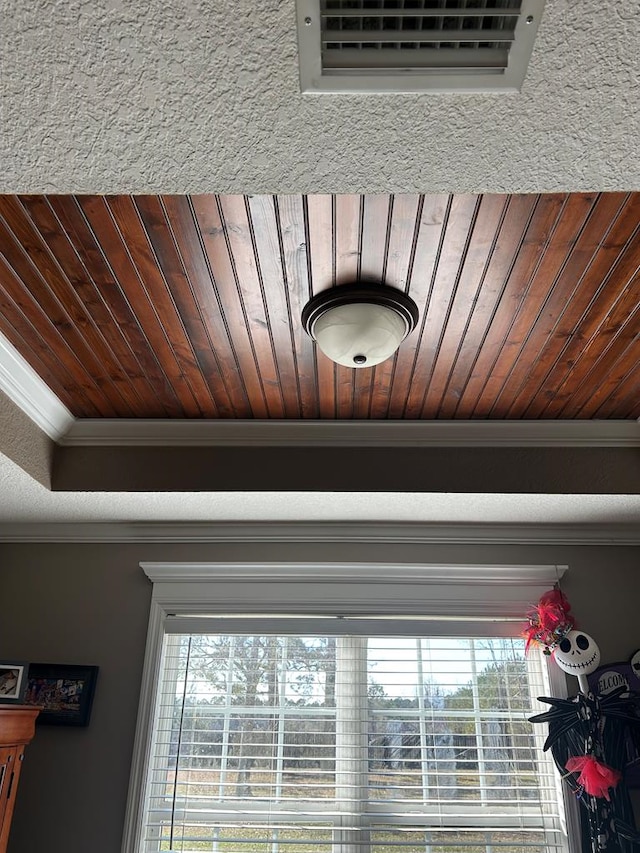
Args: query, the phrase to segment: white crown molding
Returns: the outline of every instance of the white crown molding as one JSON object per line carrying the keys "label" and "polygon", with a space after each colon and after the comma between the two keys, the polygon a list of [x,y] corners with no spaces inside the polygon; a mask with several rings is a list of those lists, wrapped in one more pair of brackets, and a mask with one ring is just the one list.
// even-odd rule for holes
{"label": "white crown molding", "polygon": [[33,369],[6,338],[0,334],[0,389],[41,429],[54,441],[59,441],[71,428],[75,420],[73,416],[57,397],[40,378]]}
{"label": "white crown molding", "polygon": [[222,543],[235,544],[258,543],[326,543],[395,544],[472,544],[559,545],[640,545],[640,528],[636,525],[589,525],[425,524],[411,522],[382,524],[373,522],[349,523],[273,523],[267,522],[245,523],[175,523],[136,522],[130,523],[30,523],[0,524],[0,543]]}
{"label": "white crown molding", "polygon": [[0,334],[0,389],[18,406],[54,441],[68,447],[135,446],[142,447],[165,446],[240,446],[283,447],[294,446],[457,447],[640,447],[640,420],[560,421],[404,421],[234,420],[76,419],[4,336]]}
{"label": "white crown molding", "polygon": [[568,421],[346,421],[224,420],[210,421],[178,420],[84,419],[75,421],[60,443],[66,446],[269,446],[374,446],[378,447],[411,446],[449,447],[453,446],[498,447],[640,447],[640,424],[634,420]]}

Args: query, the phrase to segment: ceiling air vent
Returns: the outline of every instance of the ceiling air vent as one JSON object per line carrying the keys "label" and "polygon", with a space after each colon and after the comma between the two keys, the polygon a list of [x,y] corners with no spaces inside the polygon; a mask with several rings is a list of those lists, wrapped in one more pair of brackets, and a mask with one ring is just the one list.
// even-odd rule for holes
{"label": "ceiling air vent", "polygon": [[545,0],[297,0],[301,87],[304,93],[341,93],[518,91],[524,79]]}

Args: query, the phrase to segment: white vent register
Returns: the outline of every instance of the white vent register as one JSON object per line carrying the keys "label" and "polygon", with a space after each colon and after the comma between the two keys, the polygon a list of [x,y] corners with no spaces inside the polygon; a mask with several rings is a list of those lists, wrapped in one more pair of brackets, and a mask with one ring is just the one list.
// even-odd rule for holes
{"label": "white vent register", "polygon": [[524,79],[545,0],[297,0],[301,89],[308,93],[341,93],[519,91]]}

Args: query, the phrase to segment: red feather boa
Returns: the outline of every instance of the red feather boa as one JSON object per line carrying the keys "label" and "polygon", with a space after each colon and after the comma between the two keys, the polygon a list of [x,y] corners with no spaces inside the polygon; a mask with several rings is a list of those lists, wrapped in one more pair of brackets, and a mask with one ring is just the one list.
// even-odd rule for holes
{"label": "red feather boa", "polygon": [[565,765],[567,770],[572,773],[579,773],[577,780],[578,784],[583,787],[587,794],[596,797],[603,797],[608,801],[610,800],[609,789],[615,787],[623,776],[620,772],[601,763],[592,755],[583,756],[570,758]]}

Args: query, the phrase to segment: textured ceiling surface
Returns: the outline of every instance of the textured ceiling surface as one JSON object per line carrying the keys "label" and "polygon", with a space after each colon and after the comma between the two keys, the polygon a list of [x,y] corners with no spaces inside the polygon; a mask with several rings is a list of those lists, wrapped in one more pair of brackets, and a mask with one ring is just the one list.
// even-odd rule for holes
{"label": "textured ceiling surface", "polygon": [[640,38],[640,16],[634,3],[603,3],[598,0],[548,0],[521,94],[462,95],[302,96],[299,91],[294,0],[272,3],[238,0],[170,4],[162,0],[135,3],[118,0],[38,0],[28,3],[10,0],[4,6],[0,53],[2,68],[2,135],[0,189],[5,192],[285,192],[472,191],[514,192],[632,189],[640,186],[640,159],[637,155],[640,108],[637,86],[637,48]]}

